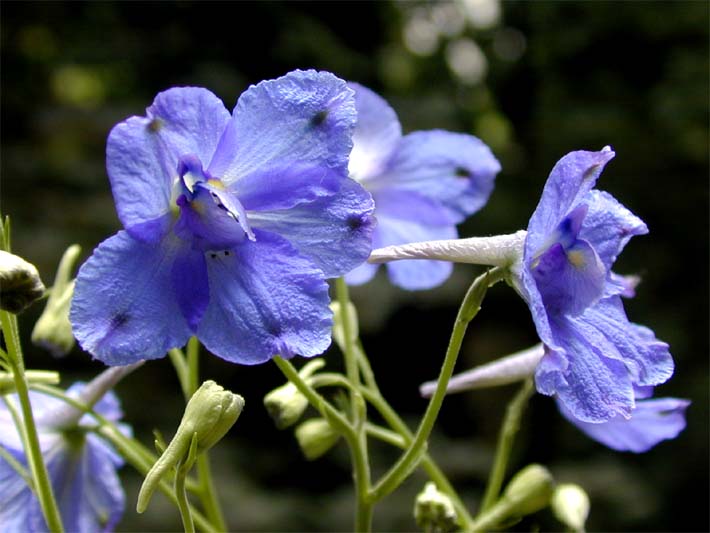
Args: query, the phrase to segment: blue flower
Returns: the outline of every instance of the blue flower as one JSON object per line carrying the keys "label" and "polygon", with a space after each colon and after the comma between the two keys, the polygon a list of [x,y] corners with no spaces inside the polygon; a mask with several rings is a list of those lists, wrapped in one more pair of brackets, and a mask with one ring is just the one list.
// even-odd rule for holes
{"label": "blue flower", "polygon": [[112,129],[107,142],[107,168],[119,217],[125,229],[102,243],[79,271],[70,317],[76,336],[83,348],[108,365],[123,365],[137,360],[163,357],[168,349],[182,345],[194,334],[213,353],[229,361],[245,364],[262,363],[276,354],[312,356],[323,352],[330,343],[331,316],[326,278],[343,275],[368,257],[374,223],[372,197],[346,175],[356,115],[353,93],[343,81],[328,73],[297,70],[283,77],[250,87],[239,99],[231,116],[217,96],[202,88],[174,88],[158,94],[144,117],[133,116]]}
{"label": "blue flower", "polygon": [[[123,460],[109,445],[89,430],[97,424],[89,415],[68,417],[74,421],[67,424],[67,405],[59,399],[31,391],[30,397],[38,430],[40,445],[65,530],[80,533],[90,533],[113,530],[122,516],[125,506],[125,497],[116,469],[123,465]],[[4,533],[22,533],[47,531],[39,502],[24,480],[4,459],[0,458],[0,522]],[[27,469],[27,462],[19,435],[5,402],[0,402],[0,445]],[[122,416],[119,401],[110,391],[94,407],[95,412],[116,423]],[[66,393],[77,399],[85,384],[75,383]],[[120,430],[130,436],[130,427],[119,423]],[[8,396],[10,400],[17,404],[15,396]]]}
{"label": "blue flower", "polygon": [[[350,175],[371,193],[375,201],[378,224],[373,235],[373,247],[381,247],[435,239],[451,239],[457,237],[456,225],[485,205],[493,188],[495,175],[500,171],[500,165],[487,146],[474,136],[443,131],[418,131],[402,136],[401,127],[394,110],[379,96],[366,88],[354,83],[349,83],[356,93],[357,125],[353,139],[354,144],[349,163]],[[425,260],[421,261],[402,261],[388,265],[389,276],[393,283],[405,289],[429,289],[446,281],[452,270],[450,262]],[[345,277],[350,284],[364,284],[374,276],[377,265],[363,264]]]}
{"label": "blue flower", "polygon": [[634,387],[653,386],[665,381],[673,374],[673,362],[666,344],[656,340],[651,332],[628,322],[620,297],[633,291],[625,279],[610,271],[618,255],[632,236],[647,233],[646,225],[610,195],[592,188],[605,165],[615,155],[608,147],[599,152],[577,151],[564,156],[554,167],[546,184],[540,201],[528,225],[518,287],[529,305],[538,334],[545,347],[545,354],[536,369],[536,385],[539,392],[555,396],[577,420],[594,423],[607,421],[618,415],[629,419],[635,404]]}
{"label": "blue flower", "polygon": [[674,439],[686,427],[685,410],[691,404],[688,400],[676,398],[651,398],[652,387],[634,387],[636,405],[629,419],[619,416],[605,422],[597,423],[584,422],[576,418],[565,406],[561,401],[557,402],[560,411],[564,417],[588,436],[610,448],[619,451],[628,451],[638,453],[646,452],[660,442],[664,440]]}

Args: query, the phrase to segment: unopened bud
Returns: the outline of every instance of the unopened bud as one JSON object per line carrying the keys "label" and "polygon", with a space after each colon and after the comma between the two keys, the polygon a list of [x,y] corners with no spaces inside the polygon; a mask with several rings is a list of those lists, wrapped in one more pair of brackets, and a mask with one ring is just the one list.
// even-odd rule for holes
{"label": "unopened bud", "polygon": [[307,460],[314,460],[320,457],[330,450],[337,442],[341,436],[324,418],[314,418],[301,423],[295,430],[296,437],[302,452]]}
{"label": "unopened bud", "polygon": [[48,299],[44,310],[33,330],[31,339],[33,343],[46,349],[56,357],[64,356],[71,350],[75,342],[69,318],[69,313],[74,287],[74,282],[71,278],[74,266],[81,252],[81,248],[77,245],[72,245],[65,252],[60,262],[55,278],[54,284],[50,290]]}
{"label": "unopened bud", "polygon": [[424,531],[435,533],[444,533],[455,530],[458,526],[457,515],[451,499],[445,494],[439,491],[433,482],[428,482],[422,492],[418,494],[415,501],[414,514],[417,525]]}
{"label": "unopened bud", "polygon": [[0,309],[16,314],[21,312],[44,294],[45,288],[35,266],[16,255],[0,250]]}
{"label": "unopened bud", "polygon": [[140,514],[146,509],[152,495],[164,474],[183,461],[188,455],[191,444],[195,439],[197,453],[203,452],[218,443],[237,420],[244,406],[244,398],[225,389],[210,380],[203,383],[193,395],[186,406],[184,415],[175,435],[167,447],[148,473],[140,490],[136,509]]}
{"label": "unopened bud", "polygon": [[551,500],[551,507],[557,519],[562,523],[574,531],[579,532],[584,531],[584,527],[590,510],[590,501],[588,495],[579,485],[573,484],[561,484],[555,490]]}
{"label": "unopened bud", "polygon": [[[267,393],[264,398],[264,405],[275,424],[278,429],[284,429],[291,426],[297,422],[308,407],[308,401],[292,382],[287,383]],[[302,379],[307,380],[311,376],[319,369],[323,367],[326,363],[321,359],[315,359],[306,364],[300,371],[299,375]]]}
{"label": "unopened bud", "polygon": [[554,480],[546,468],[538,464],[531,464],[519,471],[511,480],[504,491],[502,498],[510,504],[510,516],[522,516],[534,513],[544,508],[549,504],[554,488]]}

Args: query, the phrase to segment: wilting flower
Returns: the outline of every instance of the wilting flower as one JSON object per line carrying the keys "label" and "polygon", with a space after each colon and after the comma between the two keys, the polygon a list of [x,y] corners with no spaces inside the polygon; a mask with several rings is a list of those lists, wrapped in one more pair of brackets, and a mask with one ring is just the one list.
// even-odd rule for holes
{"label": "wilting flower", "polygon": [[[638,387],[634,386],[635,406],[629,419],[619,415],[605,422],[592,423],[579,420],[557,397],[557,405],[563,416],[591,438],[613,449],[620,451],[645,452],[663,440],[673,439],[686,427],[684,413],[690,402],[680,398],[651,398],[653,387]],[[539,344],[525,350],[503,357],[453,376],[447,387],[447,394],[513,383],[531,377],[540,361],[545,355],[545,348]],[[421,384],[420,391],[425,398],[431,396],[436,386],[435,380]],[[653,340],[653,334],[648,329],[633,325],[640,330],[638,335],[645,336],[649,340]]]}
{"label": "wilting flower", "polygon": [[158,94],[145,117],[134,116],[117,125],[108,136],[107,167],[119,218],[125,229],[102,243],[79,271],[70,318],[81,346],[109,365],[123,365],[139,359],[162,357],[168,349],[182,345],[195,334],[211,352],[234,363],[257,364],[277,354],[313,356],[324,351],[330,343],[331,316],[326,278],[341,275],[365,260],[371,248],[372,197],[346,175],[356,117],[353,92],[333,74],[297,70],[281,78],[252,86],[240,97],[231,116],[217,97],[203,88],[174,88]]}
{"label": "wilting flower", "polygon": [[610,270],[618,255],[632,236],[647,233],[646,225],[610,195],[592,188],[605,165],[615,153],[608,147],[598,152],[580,151],[569,153],[555,165],[546,184],[540,201],[525,232],[487,238],[476,238],[395,246],[373,251],[370,261],[382,262],[401,259],[432,258],[498,266],[510,269],[511,280],[528,304],[545,352],[536,369],[535,380],[539,393],[556,396],[577,420],[594,423],[607,421],[618,415],[628,418],[634,409],[634,388],[657,385],[667,380],[673,373],[673,363],[667,344],[656,340],[651,331],[628,322],[620,297],[632,295],[636,279],[617,275]]}
{"label": "wilting flower", "polygon": [[[35,392],[29,392],[38,432],[41,450],[65,530],[80,533],[90,533],[113,530],[122,516],[125,506],[125,497],[116,469],[123,465],[123,459],[103,440],[90,431],[97,423],[88,415],[82,416],[59,399]],[[10,464],[0,457],[0,523],[4,532],[17,533],[46,531],[46,526],[39,502],[25,481]],[[28,467],[20,436],[5,402],[0,402],[0,445],[24,467]],[[119,401],[112,392],[108,392],[94,407],[95,412],[116,423],[122,416]],[[76,383],[66,391],[69,396],[80,399],[85,389],[84,383]],[[130,427],[119,423],[120,430],[129,435]],[[11,395],[7,399],[16,403],[15,396]]]}
{"label": "wilting flower", "polygon": [[[415,132],[402,136],[401,127],[394,110],[379,96],[370,90],[355,83],[349,83],[356,93],[356,104],[358,119],[349,166],[350,176],[359,182],[374,196],[378,223],[373,235],[373,247],[380,247],[434,239],[451,239],[457,237],[456,225],[485,205],[492,190],[500,165],[487,146],[474,136],[437,130]],[[389,276],[394,284],[407,289],[425,289],[434,287],[447,279],[452,269],[451,263],[439,261],[405,261],[388,265]],[[360,284],[371,280],[378,266],[366,263],[355,269],[345,277],[350,284]]]}

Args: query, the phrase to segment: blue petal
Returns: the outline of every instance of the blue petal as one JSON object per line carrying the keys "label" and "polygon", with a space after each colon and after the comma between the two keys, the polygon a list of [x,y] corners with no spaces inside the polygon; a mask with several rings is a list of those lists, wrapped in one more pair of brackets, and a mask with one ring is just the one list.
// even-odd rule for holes
{"label": "blue petal", "polygon": [[477,138],[470,135],[435,130],[414,132],[403,137],[381,175],[368,181],[366,186],[373,192],[384,188],[414,191],[441,204],[446,210],[454,223],[459,223],[485,205],[493,189],[495,176],[500,170],[500,164],[486,145]]}
{"label": "blue petal", "polygon": [[341,176],[347,176],[348,157],[352,147],[352,133],[355,126],[356,114],[353,93],[343,81],[328,72],[304,71],[294,71],[280,78],[263,82],[251,87],[241,95],[234,110],[232,119],[208,168],[211,174],[229,184],[264,169],[282,167],[287,163],[314,167],[321,166],[334,170]]}
{"label": "blue petal", "polygon": [[583,198],[593,187],[607,162],[614,157],[614,152],[609,149],[597,152],[579,151],[569,153],[556,163],[546,183],[539,203],[529,222],[525,248],[525,257],[530,260],[544,245],[549,236],[568,213],[582,202]]}
{"label": "blue petal", "polygon": [[107,142],[107,168],[118,213],[119,219],[132,236],[147,241],[157,241],[169,229],[165,217],[169,212],[173,185],[177,179],[177,164],[180,155],[195,154],[204,162],[210,161],[220,138],[230,118],[221,101],[208,90],[197,88],[175,88],[158,94],[145,117],[131,117],[113,128]]}
{"label": "blue petal", "polygon": [[365,181],[380,174],[394,151],[402,135],[401,127],[395,112],[384,99],[369,89],[356,83],[351,82],[347,85],[355,91],[355,104],[357,112],[357,124],[353,137],[353,147],[349,161],[349,172],[351,176],[359,181]]}
{"label": "blue petal", "polygon": [[375,275],[379,266],[378,264],[363,263],[346,274],[345,275],[345,279],[348,284],[355,286],[364,284],[370,281]]}
{"label": "blue petal", "polygon": [[554,244],[538,258],[534,260],[531,266],[532,274],[545,304],[548,313],[563,313],[575,315],[580,313],[602,297],[606,282],[606,272],[594,249],[586,241],[578,240],[566,250],[561,244]]}
{"label": "blue petal", "polygon": [[564,404],[558,402],[561,413],[571,422],[591,438],[615,450],[639,453],[647,451],[663,440],[675,438],[686,426],[684,412],[690,401],[674,398],[660,398],[639,401],[633,411],[630,420],[618,416],[604,423],[590,423],[577,420],[571,412],[565,408]]}
{"label": "blue petal", "polygon": [[184,244],[174,236],[167,236],[159,245],[153,246],[136,241],[125,232],[120,232],[99,245],[87,262],[79,270],[70,314],[75,336],[83,348],[105,363],[111,365],[124,365],[141,360],[163,357],[168,349],[184,345],[190,335],[190,330],[183,316],[174,291],[171,271],[174,258]]}
{"label": "blue petal", "polygon": [[246,241],[225,255],[207,258],[210,287],[210,303],[196,334],[208,350],[226,360],[242,364],[257,364],[267,361],[276,354],[312,356],[322,353],[329,346],[332,317],[329,307],[328,287],[322,272],[281,237],[261,230],[255,230],[256,242]]}
{"label": "blue petal", "polygon": [[[33,520],[44,526],[44,521],[37,500],[33,496],[25,481],[1,456],[0,458],[0,514],[0,523],[4,532],[11,533],[25,533],[29,530],[30,517],[32,512],[39,514]],[[8,450],[22,465],[27,465],[24,455],[21,451]],[[33,498],[36,504],[31,505]],[[12,431],[16,433],[13,426]]]}
{"label": "blue petal", "polygon": [[189,328],[195,332],[207,308],[209,301],[209,285],[207,275],[207,270],[204,252],[185,247],[176,256],[171,271],[171,277],[174,291],[182,314],[186,321]]}
{"label": "blue petal", "polygon": [[341,180],[340,189],[336,194],[321,198],[309,203],[302,203],[290,209],[254,212],[249,213],[251,225],[285,237],[298,251],[301,255],[308,258],[330,278],[342,275],[364,262],[369,255],[372,247],[372,233],[375,226],[375,221],[372,215],[374,204],[370,195],[358,184],[351,179]]}
{"label": "blue petal", "polygon": [[650,330],[628,322],[620,297],[616,296],[602,300],[579,316],[570,319],[570,324],[594,346],[595,352],[601,356],[622,361],[626,366],[634,384],[644,386],[661,384],[673,375],[674,366],[668,345],[656,339]]}
{"label": "blue petal", "polygon": [[553,351],[547,348],[546,353],[537,368],[535,378],[538,392],[548,395],[556,395],[578,419],[590,422],[600,422],[608,420],[619,414],[625,417],[629,417],[634,406],[634,394],[629,373],[623,362],[598,354],[592,340],[582,334],[562,316],[553,323],[554,338],[561,351]]}
{"label": "blue petal", "polygon": [[649,233],[644,222],[633,214],[608,193],[601,191],[593,190],[585,197],[585,202],[588,206],[588,211],[579,234],[579,238],[588,241],[594,248],[608,271],[612,267],[618,255],[633,236]]}
{"label": "blue petal", "polygon": [[339,190],[344,177],[333,170],[322,166],[304,165],[291,161],[278,165],[262,169],[243,178],[230,186],[230,190],[237,196],[244,207],[249,211],[268,211],[288,209],[302,203],[306,203],[330,196]]}

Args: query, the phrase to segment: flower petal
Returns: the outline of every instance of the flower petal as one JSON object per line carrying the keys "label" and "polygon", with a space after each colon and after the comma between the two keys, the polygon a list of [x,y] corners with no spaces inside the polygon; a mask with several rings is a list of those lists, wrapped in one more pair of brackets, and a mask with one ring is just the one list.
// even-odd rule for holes
{"label": "flower petal", "polygon": [[147,117],[132,117],[114,127],[109,135],[107,143],[107,168],[119,218],[131,235],[144,241],[155,241],[160,239],[169,228],[164,216],[169,213],[173,183],[177,180],[178,157],[185,154],[196,154],[203,162],[211,159],[221,135],[230,117],[220,100],[206,89],[188,87],[171,89],[157,95],[152,105],[146,111]]}
{"label": "flower petal", "polygon": [[566,250],[560,243],[553,245],[532,263],[531,267],[532,273],[544,302],[548,313],[562,313],[574,315],[581,313],[603,295],[606,282],[606,272],[594,249],[586,241],[578,240]]}
{"label": "flower petal", "polygon": [[378,264],[363,263],[344,275],[345,279],[348,284],[354,286],[365,284],[371,280],[375,275],[379,266]]}
{"label": "flower petal", "polygon": [[196,335],[212,353],[228,361],[243,364],[259,364],[278,354],[287,357],[294,354],[312,356],[322,353],[329,346],[332,315],[329,309],[328,285],[323,278],[323,273],[286,241],[275,234],[255,229],[256,242],[246,241],[232,250],[229,254],[207,259],[210,288],[210,303]]}
{"label": "flower petal", "polygon": [[557,395],[577,419],[590,422],[602,422],[619,415],[629,418],[634,405],[634,395],[630,376],[623,362],[598,355],[592,341],[583,335],[562,316],[554,325],[555,339],[563,351],[557,352],[547,349],[546,353],[537,368],[535,377],[537,389],[540,393],[547,395]]}
{"label": "flower petal", "polygon": [[529,222],[525,251],[526,258],[531,258],[542,248],[546,240],[566,215],[581,202],[583,198],[593,187],[607,162],[614,157],[614,153],[609,147],[598,152],[580,151],[571,152],[558,161],[554,167],[545,185],[540,201]]}
{"label": "flower petal", "polygon": [[629,323],[619,295],[602,300],[579,316],[568,319],[570,323],[594,347],[594,351],[602,357],[613,358],[623,362],[626,366],[634,384],[643,386],[660,384],[670,378],[674,369],[673,359],[666,344],[656,339],[652,332],[646,328]]}
{"label": "flower petal", "polygon": [[141,243],[122,231],[100,244],[86,263],[79,269],[70,315],[75,335],[83,348],[108,365],[125,365],[141,359],[152,359],[164,356],[168,349],[183,345],[190,336],[190,330],[181,312],[177,297],[174,292],[171,271],[174,258],[183,245],[177,237],[167,236],[158,246]]}
{"label": "flower petal", "polygon": [[340,191],[336,194],[321,198],[309,203],[302,203],[290,209],[274,211],[250,212],[249,217],[253,226],[279,235],[287,239],[298,251],[301,255],[308,258],[329,277],[336,277],[348,272],[365,261],[369,255],[372,247],[372,234],[375,227],[375,221],[372,215],[374,204],[370,195],[358,184],[351,179],[341,180]]}
{"label": "flower petal", "polygon": [[493,189],[495,176],[500,170],[500,164],[487,146],[477,138],[469,135],[437,130],[412,132],[402,138],[382,174],[368,182],[367,186],[372,191],[391,188],[414,191],[443,205],[454,223],[458,223],[481,208],[487,201]]}
{"label": "flower petal", "polygon": [[618,416],[606,422],[597,424],[579,421],[561,402],[557,402],[561,413],[572,423],[591,438],[615,450],[639,453],[647,451],[663,440],[673,439],[685,428],[686,424],[684,413],[690,402],[686,400],[674,398],[640,400],[633,411],[630,420]]}
{"label": "flower petal", "polygon": [[588,209],[587,214],[580,229],[579,238],[588,241],[594,248],[608,271],[611,267],[618,255],[633,236],[649,233],[646,224],[627,209],[609,194],[603,191],[591,190],[585,199]]}
{"label": "flower petal", "polygon": [[184,247],[176,255],[171,270],[172,287],[182,314],[192,332],[195,332],[207,308],[209,301],[209,287],[205,255],[203,251]]}
{"label": "flower petal", "polygon": [[262,169],[283,166],[286,161],[305,166],[323,166],[334,170],[342,176],[346,176],[348,157],[352,147],[352,133],[355,126],[356,114],[353,93],[343,81],[328,72],[304,71],[294,71],[280,78],[263,82],[251,87],[241,95],[234,110],[232,119],[208,168],[211,174],[230,184]]}
{"label": "flower petal", "polygon": [[384,99],[369,89],[356,83],[350,82],[347,85],[355,91],[355,104],[357,112],[357,124],[353,137],[353,147],[349,161],[349,170],[350,176],[359,181],[364,181],[381,173],[402,135],[401,127],[395,112]]}

